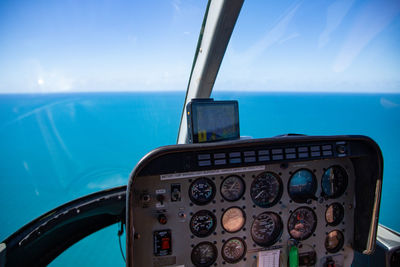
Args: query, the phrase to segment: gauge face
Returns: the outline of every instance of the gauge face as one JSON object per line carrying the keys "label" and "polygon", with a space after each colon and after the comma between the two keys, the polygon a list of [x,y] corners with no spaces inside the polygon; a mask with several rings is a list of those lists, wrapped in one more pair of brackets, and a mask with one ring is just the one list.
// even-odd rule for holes
{"label": "gauge face", "polygon": [[217,249],[213,243],[209,242],[201,242],[194,247],[191,253],[191,259],[193,264],[197,267],[207,267],[211,265],[216,261],[218,254]]}
{"label": "gauge face", "polygon": [[189,188],[189,196],[192,202],[198,205],[205,205],[212,201],[215,195],[215,185],[210,179],[202,177],[203,178],[199,178],[192,182]]}
{"label": "gauge face", "polygon": [[232,264],[238,262],[243,259],[246,253],[246,245],[243,239],[235,237],[233,237],[226,241],[222,247],[222,251],[221,251],[223,259],[227,262]]}
{"label": "gauge face", "polygon": [[198,237],[204,237],[208,236],[215,230],[216,226],[216,218],[214,214],[210,211],[206,210],[200,210],[193,215],[190,222],[190,229],[193,234]]}
{"label": "gauge face", "polygon": [[329,232],[325,240],[325,247],[327,251],[331,253],[335,253],[339,251],[343,246],[344,242],[344,237],[342,232],[338,230],[334,230],[330,232]]}
{"label": "gauge face", "polygon": [[259,215],[255,218],[251,228],[251,233],[253,241],[257,244],[261,246],[265,247],[269,246],[273,244],[278,240],[281,235],[283,226],[282,220],[281,220],[280,216],[275,213],[271,212],[264,212]]}
{"label": "gauge face", "polygon": [[243,226],[245,223],[245,214],[243,210],[238,207],[231,207],[224,212],[221,219],[222,225],[225,231],[232,233],[239,231]]}
{"label": "gauge face", "polygon": [[317,182],[312,172],[305,169],[301,169],[294,173],[291,177],[289,181],[288,188],[288,192],[292,200],[299,203],[303,203],[307,202],[307,200],[315,198],[315,194],[317,187]]}
{"label": "gauge face", "polygon": [[279,176],[273,173],[269,172],[264,172],[257,176],[252,183],[250,190],[250,194],[253,201],[255,205],[265,208],[270,207],[276,204],[279,200],[282,194],[283,188],[282,182]]}
{"label": "gauge face", "polygon": [[317,223],[317,218],[313,210],[307,207],[300,207],[293,212],[290,216],[288,222],[288,229],[290,236],[298,240],[304,240],[308,238],[312,235],[315,230]]}
{"label": "gauge face", "polygon": [[342,195],[345,191],[347,187],[348,181],[348,177],[346,172],[342,167],[338,166],[333,166],[326,170],[322,178],[321,184],[322,186],[323,193],[327,196],[331,198],[336,198]]}
{"label": "gauge face", "polygon": [[330,205],[329,205],[326,211],[325,216],[326,221],[328,225],[333,226],[335,226],[339,224],[343,219],[344,215],[344,209],[342,205],[338,203],[334,203]]}
{"label": "gauge face", "polygon": [[233,176],[229,176],[224,179],[221,185],[221,194],[224,199],[228,201],[236,201],[240,199],[243,195],[245,191],[245,184],[243,180],[238,176],[232,175]]}

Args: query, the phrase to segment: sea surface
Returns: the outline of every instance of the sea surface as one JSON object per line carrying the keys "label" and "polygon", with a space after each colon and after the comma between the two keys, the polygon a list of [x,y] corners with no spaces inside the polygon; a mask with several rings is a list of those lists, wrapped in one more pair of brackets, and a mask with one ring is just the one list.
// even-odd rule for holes
{"label": "sea surface", "polygon": [[[174,144],[176,140],[185,92],[164,93],[101,93],[0,95],[0,242],[24,225],[42,214],[70,200],[104,189],[127,184],[129,174],[135,165],[146,153],[159,146]],[[380,222],[400,232],[399,194],[400,186],[400,94],[342,94],[280,93],[217,92],[212,95],[217,100],[232,99],[239,100],[240,125],[241,135],[255,138],[268,137],[289,133],[298,133],[310,135],[326,135],[357,134],[370,136],[380,145],[384,158],[384,178]],[[113,225],[77,243],[56,259],[51,266],[124,266],[118,243],[118,225]]]}

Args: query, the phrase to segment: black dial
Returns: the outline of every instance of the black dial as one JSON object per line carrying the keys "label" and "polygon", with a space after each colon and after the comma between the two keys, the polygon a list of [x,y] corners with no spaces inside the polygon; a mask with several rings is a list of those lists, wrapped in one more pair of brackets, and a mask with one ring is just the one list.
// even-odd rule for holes
{"label": "black dial", "polygon": [[221,251],[223,259],[227,262],[231,264],[236,263],[243,259],[246,253],[246,245],[243,239],[236,237],[234,237],[227,240],[222,247],[222,251]]}
{"label": "black dial", "polygon": [[335,226],[339,224],[343,219],[344,215],[344,209],[342,205],[338,203],[334,203],[330,205],[329,205],[326,211],[325,216],[326,221],[328,225],[333,226]]}
{"label": "black dial", "polygon": [[272,245],[278,240],[282,233],[283,225],[282,221],[279,215],[275,213],[271,212],[264,212],[259,215],[255,218],[251,228],[251,235],[254,242],[260,246],[267,247]]}
{"label": "black dial", "polygon": [[221,194],[224,199],[228,201],[235,201],[240,199],[243,195],[245,191],[245,184],[243,180],[239,176],[233,175],[229,176],[224,179],[221,185]]}
{"label": "black dial", "polygon": [[335,253],[339,251],[343,246],[344,242],[344,237],[342,232],[338,230],[334,230],[330,232],[329,232],[325,240],[325,247],[327,251],[331,253]]}
{"label": "black dial", "polygon": [[288,192],[292,200],[299,203],[305,203],[311,199],[315,199],[315,194],[317,187],[317,182],[312,172],[306,169],[302,169],[295,172],[291,177],[289,181],[288,188]]}
{"label": "black dial", "polygon": [[282,182],[279,176],[271,172],[263,172],[255,178],[251,185],[250,192],[251,197],[254,203],[258,206],[265,208],[270,207],[276,204],[279,200],[282,194],[283,188]]}
{"label": "black dial", "polygon": [[215,245],[210,242],[201,242],[194,247],[191,253],[191,259],[193,264],[197,267],[207,267],[212,265],[216,261],[218,254],[217,247],[216,249]]}
{"label": "black dial", "polygon": [[206,210],[200,210],[193,215],[190,222],[190,229],[193,234],[198,237],[204,237],[208,236],[215,230],[216,226],[216,218],[214,214],[210,211]]}
{"label": "black dial", "polygon": [[333,166],[326,170],[323,176],[321,181],[323,193],[330,198],[336,198],[341,196],[345,191],[347,187],[348,181],[348,177],[346,172],[342,167],[338,166]]}
{"label": "black dial", "polygon": [[293,212],[290,216],[288,222],[288,229],[290,236],[298,240],[304,240],[308,238],[312,235],[315,230],[317,223],[317,218],[313,210],[307,207],[300,207]]}
{"label": "black dial", "polygon": [[203,178],[199,178],[192,182],[189,188],[189,196],[192,202],[198,205],[205,205],[212,201],[215,195],[215,185],[210,179],[202,177]]}

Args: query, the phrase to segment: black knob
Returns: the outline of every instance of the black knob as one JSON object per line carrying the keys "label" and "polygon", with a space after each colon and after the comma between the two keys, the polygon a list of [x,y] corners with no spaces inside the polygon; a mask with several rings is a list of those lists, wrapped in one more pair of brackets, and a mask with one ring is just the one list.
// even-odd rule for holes
{"label": "black knob", "polygon": [[151,198],[150,194],[143,194],[141,199],[142,199],[143,202],[150,202]]}

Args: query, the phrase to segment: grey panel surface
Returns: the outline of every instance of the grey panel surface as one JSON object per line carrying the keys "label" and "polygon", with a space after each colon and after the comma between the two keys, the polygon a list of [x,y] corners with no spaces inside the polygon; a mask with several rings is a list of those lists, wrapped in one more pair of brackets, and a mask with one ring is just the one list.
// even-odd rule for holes
{"label": "grey panel surface", "polygon": [[[290,162],[289,164],[270,164],[234,170],[230,173],[226,169],[221,170],[221,174],[217,174],[220,170],[216,169],[206,172],[180,174],[181,178],[162,176],[158,175],[137,177],[134,186],[134,203],[132,203],[135,233],[137,237],[134,241],[134,256],[135,266],[193,266],[190,255],[193,247],[203,241],[209,241],[214,243],[219,251],[215,266],[257,266],[259,251],[280,249],[280,266],[286,266],[288,257],[288,242],[291,238],[288,231],[288,220],[291,212],[300,207],[305,206],[313,209],[318,219],[314,234],[306,240],[301,241],[300,252],[307,250],[315,250],[317,257],[317,266],[322,266],[328,257],[332,257],[337,260],[336,267],[346,263],[345,267],[352,261],[353,253],[351,246],[353,242],[354,218],[354,191],[355,177],[353,165],[348,158]],[[283,192],[280,202],[269,208],[262,208],[254,205],[250,195],[250,187],[253,179],[264,171],[273,172],[281,177],[283,184]],[[260,247],[253,242],[250,230],[255,217],[265,211],[271,211],[279,214],[283,223],[283,231],[280,239],[270,247]],[[317,199],[307,203],[296,203],[289,198],[287,186],[291,175],[299,169],[307,169],[313,172],[317,180],[318,185],[316,195]],[[321,197],[321,179],[325,170],[334,165],[338,165],[344,168],[348,175],[348,184],[347,189],[343,195],[336,199],[326,199]],[[217,192],[212,202],[202,206],[196,205],[191,202],[188,193],[191,182],[200,177],[207,177],[215,183]],[[214,233],[207,237],[202,238],[194,236],[190,230],[189,224],[192,214],[204,209],[212,211],[217,219],[217,225]],[[224,200],[220,193],[220,185],[224,178],[233,174],[242,177],[246,185],[244,196],[239,201],[229,202]],[[232,237],[239,237],[245,240],[247,247],[247,252],[245,256],[240,262],[232,264],[225,263],[221,255],[221,249],[224,242]],[[225,209],[234,206],[241,207],[246,215],[246,222],[242,229],[235,233],[226,233],[221,224],[221,217]],[[172,251],[171,255],[159,256],[154,256],[153,231],[171,230],[171,239]],[[326,225],[325,214],[327,206],[334,202],[338,202],[344,206],[344,219],[340,224],[334,227]],[[331,230],[341,230],[344,236],[344,248],[336,253],[328,253],[325,248],[325,237]],[[171,185],[180,184],[181,190],[180,201],[171,201]],[[161,213],[167,217],[167,224],[159,224],[158,217]]]}

